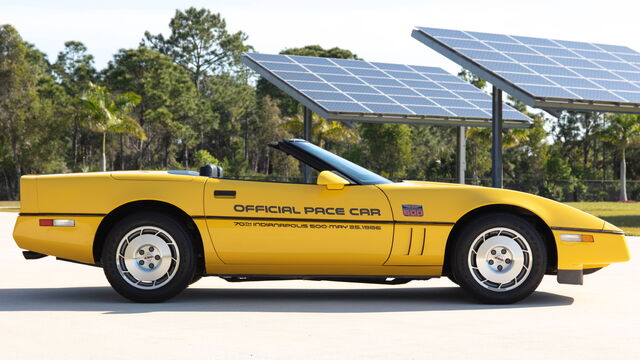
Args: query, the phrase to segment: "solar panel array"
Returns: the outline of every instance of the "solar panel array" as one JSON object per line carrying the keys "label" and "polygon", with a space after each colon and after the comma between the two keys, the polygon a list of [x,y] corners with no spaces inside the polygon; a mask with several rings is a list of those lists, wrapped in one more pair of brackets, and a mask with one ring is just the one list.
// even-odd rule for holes
{"label": "solar panel array", "polygon": [[[439,68],[433,67],[394,64],[353,60],[289,55],[279,55],[248,53],[243,58],[244,62],[262,75],[275,77],[272,82],[294,97],[301,95],[327,112],[324,116],[332,120],[335,114],[347,115],[352,114],[406,117],[428,117],[491,120],[491,97],[473,86]],[[527,127],[531,119],[507,105],[503,106],[503,116],[506,121],[522,122]]]}
{"label": "solar panel array", "polygon": [[459,53],[535,97],[621,103],[640,103],[640,53],[625,46],[558,40],[519,36],[419,27],[417,31],[434,39]]}

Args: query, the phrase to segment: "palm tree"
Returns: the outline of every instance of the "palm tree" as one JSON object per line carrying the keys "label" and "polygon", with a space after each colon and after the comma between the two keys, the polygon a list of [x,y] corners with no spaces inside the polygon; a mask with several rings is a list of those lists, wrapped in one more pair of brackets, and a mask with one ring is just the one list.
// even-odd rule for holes
{"label": "palm tree", "polygon": [[90,83],[90,87],[81,98],[80,101],[87,114],[86,120],[82,124],[91,130],[102,134],[102,153],[100,161],[100,171],[106,171],[106,137],[108,133],[130,134],[146,141],[146,137],[142,128],[129,114],[141,100],[140,96],[132,92],[128,92],[115,97],[111,96],[106,87],[100,86]]}
{"label": "palm tree", "polygon": [[620,201],[627,201],[626,180],[626,149],[631,146],[640,142],[640,118],[638,115],[622,114],[616,114],[608,117],[608,125],[601,134],[602,140],[612,144],[620,150],[621,157],[620,164]]}
{"label": "palm tree", "polygon": [[[327,142],[336,142],[353,143],[358,140],[358,135],[357,131],[337,121],[328,121],[313,113],[312,116],[312,132],[311,137],[313,142],[318,146],[325,147]],[[303,119],[302,115],[297,115],[287,119],[284,125],[286,130],[293,134],[303,134]]]}

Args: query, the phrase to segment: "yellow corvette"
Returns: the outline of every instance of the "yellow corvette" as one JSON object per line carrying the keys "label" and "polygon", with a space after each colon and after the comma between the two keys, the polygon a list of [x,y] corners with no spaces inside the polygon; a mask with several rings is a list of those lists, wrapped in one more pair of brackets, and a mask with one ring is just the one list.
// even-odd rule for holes
{"label": "yellow corvette", "polygon": [[153,302],[169,299],[203,276],[212,275],[231,281],[298,279],[347,281],[390,284],[447,276],[480,301],[488,303],[511,303],[523,299],[534,291],[545,274],[557,275],[559,283],[582,284],[582,277],[615,262],[627,261],[629,257],[623,232],[609,223],[566,205],[533,195],[509,190],[452,184],[411,181],[395,183],[303,140],[291,139],[269,144],[318,170],[317,184],[301,184],[225,179],[221,168],[209,165],[197,172],[179,171],[127,171],[57,175],[23,176],[21,180],[21,210],[14,231],[14,238],[28,260],[50,255],[58,258],[102,267],[109,282],[118,293],[134,301]]}

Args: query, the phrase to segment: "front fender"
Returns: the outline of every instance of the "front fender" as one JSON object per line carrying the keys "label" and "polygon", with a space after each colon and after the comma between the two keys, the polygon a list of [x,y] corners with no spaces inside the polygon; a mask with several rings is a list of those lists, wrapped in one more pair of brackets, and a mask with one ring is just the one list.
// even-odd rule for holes
{"label": "front fender", "polygon": [[[390,200],[395,221],[418,221],[436,224],[455,224],[464,216],[476,210],[493,205],[506,205],[524,209],[538,216],[552,231],[557,250],[558,262],[558,270],[581,270],[587,268],[602,267],[614,262],[629,261],[629,254],[622,230],[594,216],[564,204],[535,195],[510,190],[451,184],[405,182],[397,184],[379,185]],[[594,242],[568,242],[561,239],[561,234],[587,234],[593,237]],[[419,218],[403,215],[402,205],[423,205],[423,216]],[[431,240],[442,242],[447,239],[439,238]]]}

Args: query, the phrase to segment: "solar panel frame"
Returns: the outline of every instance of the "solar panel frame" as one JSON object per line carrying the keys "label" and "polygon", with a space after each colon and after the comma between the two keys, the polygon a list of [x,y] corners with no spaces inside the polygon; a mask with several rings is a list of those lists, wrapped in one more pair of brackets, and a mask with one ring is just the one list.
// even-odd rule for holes
{"label": "solar panel frame", "polygon": [[[561,110],[623,112],[630,113],[640,113],[640,81],[640,53],[625,46],[601,44],[455,30],[418,27],[412,31],[412,37],[530,106],[552,111]],[[469,46],[474,41],[491,50],[477,50],[483,46],[475,45]],[[509,47],[520,49],[516,52],[503,51]],[[502,51],[492,48],[490,44],[498,44]],[[534,53],[524,52],[520,47],[524,47]],[[463,44],[470,48],[460,48],[455,45]],[[554,81],[553,77],[559,77],[560,84]],[[567,86],[571,80],[575,80],[574,84]]]}
{"label": "solar panel frame", "polygon": [[[491,97],[469,84],[439,68],[411,65],[366,62],[357,60],[307,57],[301,56],[245,53],[240,60],[274,85],[320,116],[330,121],[378,122],[416,124],[458,125],[491,127],[491,108],[476,105],[473,101],[486,100],[478,104],[490,104]],[[532,123],[530,118],[509,106],[502,110],[505,114],[504,127],[523,128],[530,127]],[[450,109],[446,104],[452,105]]]}

